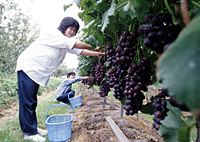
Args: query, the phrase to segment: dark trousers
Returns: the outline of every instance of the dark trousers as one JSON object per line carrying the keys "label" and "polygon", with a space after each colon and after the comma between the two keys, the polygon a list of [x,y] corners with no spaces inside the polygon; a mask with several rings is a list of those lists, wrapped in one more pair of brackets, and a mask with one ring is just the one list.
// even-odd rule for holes
{"label": "dark trousers", "polygon": [[57,100],[62,102],[65,103],[69,103],[68,95],[70,99],[71,98],[74,97],[75,93],[75,92],[73,89],[71,92],[67,92],[62,94],[62,96],[58,97]]}
{"label": "dark trousers", "polygon": [[39,88],[39,84],[35,83],[31,78],[29,78],[22,70],[17,72],[18,80],[18,85],[19,103],[19,120],[21,129],[23,132],[24,133],[29,135],[33,135],[38,133],[37,130],[37,119],[36,115],[37,97],[37,93]]}

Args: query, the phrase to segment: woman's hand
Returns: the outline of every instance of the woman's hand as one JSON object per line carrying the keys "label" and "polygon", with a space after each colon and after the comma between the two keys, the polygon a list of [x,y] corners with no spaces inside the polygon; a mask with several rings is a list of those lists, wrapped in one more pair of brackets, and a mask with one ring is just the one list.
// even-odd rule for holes
{"label": "woman's hand", "polygon": [[99,57],[106,54],[104,53],[106,52],[98,52],[84,49],[80,54],[80,55],[89,56],[95,56]]}
{"label": "woman's hand", "polygon": [[106,55],[105,54],[105,52],[99,52],[99,53],[98,57]]}
{"label": "woman's hand", "polygon": [[101,46],[98,46],[92,50],[99,52],[102,50]]}

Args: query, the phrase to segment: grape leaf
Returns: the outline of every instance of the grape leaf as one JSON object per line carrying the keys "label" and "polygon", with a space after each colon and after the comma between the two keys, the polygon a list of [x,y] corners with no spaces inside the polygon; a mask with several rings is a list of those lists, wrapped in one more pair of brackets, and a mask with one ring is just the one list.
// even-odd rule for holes
{"label": "grape leaf", "polygon": [[181,142],[189,142],[190,140],[190,134],[191,126],[186,126],[188,125],[185,126],[180,130],[176,133],[178,133],[178,141]]}
{"label": "grape leaf", "polygon": [[109,16],[114,15],[115,11],[116,4],[115,4],[114,0],[113,0],[110,8],[103,14],[102,25],[101,31],[104,32],[105,28],[106,28],[108,23],[109,23]]}
{"label": "grape leaf", "polygon": [[119,20],[118,22],[119,19],[117,14],[114,16],[110,16],[109,19],[110,21],[106,28],[105,27],[104,34],[106,33],[106,34],[111,36],[109,37],[115,37],[112,35],[115,35],[119,30],[120,32]]}
{"label": "grape leaf", "polygon": [[130,2],[124,1],[123,3],[119,3],[116,7],[117,11],[118,9],[119,14],[122,18],[126,18],[127,15],[131,17],[132,19],[137,16],[134,14],[136,13],[132,13],[134,12],[130,9]]}
{"label": "grape leaf", "polygon": [[161,134],[164,139],[165,142],[178,142],[177,138],[176,131],[172,129],[170,129],[167,127],[161,125],[161,126],[158,132]]}
{"label": "grape leaf", "polygon": [[90,1],[86,1],[85,4],[87,7],[93,6],[93,3]]}
{"label": "grape leaf", "polygon": [[155,1],[156,0],[138,0],[138,2],[140,2],[144,5],[149,6],[147,7],[151,7]]}
{"label": "grape leaf", "polygon": [[154,114],[154,107],[153,109],[152,104],[153,100],[158,98],[158,96],[152,96],[149,103],[146,104],[142,106],[141,112],[146,114],[150,114],[150,115]]}
{"label": "grape leaf", "polygon": [[192,115],[191,117],[187,117],[187,121],[185,122],[186,124],[184,127],[177,132],[178,137],[178,141],[181,142],[189,142],[190,140],[190,132],[192,128],[196,123],[196,119],[195,121]]}
{"label": "grape leaf", "polygon": [[200,51],[200,39],[199,41],[200,33],[200,26],[199,24],[200,20],[200,16],[191,21],[188,25],[188,26],[184,28],[177,38],[164,53],[159,59],[157,65],[157,76],[159,80],[161,79],[164,86],[168,88],[168,91],[170,95],[174,95],[176,98],[177,102],[181,102],[185,103],[188,108],[193,112],[196,108],[200,108],[200,96],[199,98],[200,90],[200,56],[199,57]]}
{"label": "grape leaf", "polygon": [[164,139],[165,142],[178,142],[178,136],[176,135],[178,130],[182,128],[185,124],[185,122],[180,118],[181,114],[181,110],[180,112],[179,108],[172,107],[169,103],[170,102],[166,102],[168,103],[167,105],[169,110],[168,115],[165,119],[161,121],[162,125],[161,123],[160,128],[158,132],[161,134]]}
{"label": "grape leaf", "polygon": [[120,100],[121,104],[123,105],[127,104],[125,103],[126,99],[127,98],[122,98],[124,99]]}
{"label": "grape leaf", "polygon": [[144,105],[143,104],[141,111],[143,113],[152,115],[153,113],[154,115],[154,108],[152,107],[152,103],[148,103]]}
{"label": "grape leaf", "polygon": [[95,48],[96,48],[97,45],[99,45],[99,43],[94,36],[92,36],[92,35],[87,38],[87,43],[91,45],[93,50]]}
{"label": "grape leaf", "polygon": [[72,6],[72,2],[71,4],[65,5],[63,7],[64,11],[65,11],[70,7]]}
{"label": "grape leaf", "polygon": [[133,13],[135,13],[137,17],[140,22],[145,22],[145,18],[144,18],[147,13],[149,12],[149,8],[148,7],[144,5],[140,5],[139,3],[135,1],[136,2],[131,1],[130,4],[131,4],[130,7],[132,9]]}
{"label": "grape leaf", "polygon": [[193,15],[191,15],[191,19],[198,17],[200,14],[200,9],[199,8],[195,8],[193,11]]}
{"label": "grape leaf", "polygon": [[102,46],[103,44],[103,39],[101,35],[97,34],[96,36],[95,34],[95,37],[98,42],[97,46]]}

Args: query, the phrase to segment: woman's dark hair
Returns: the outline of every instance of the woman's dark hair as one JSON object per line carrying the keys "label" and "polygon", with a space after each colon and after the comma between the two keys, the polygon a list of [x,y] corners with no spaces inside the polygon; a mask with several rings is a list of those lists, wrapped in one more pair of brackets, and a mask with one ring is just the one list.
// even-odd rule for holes
{"label": "woman's dark hair", "polygon": [[65,17],[65,19],[64,17],[60,23],[59,27],[57,28],[60,32],[65,33],[66,29],[71,26],[76,28],[76,31],[75,36],[76,34],[77,33],[79,29],[79,25],[78,21],[71,17]]}
{"label": "woman's dark hair", "polygon": [[75,72],[70,72],[67,74],[67,78],[71,75],[75,75]]}

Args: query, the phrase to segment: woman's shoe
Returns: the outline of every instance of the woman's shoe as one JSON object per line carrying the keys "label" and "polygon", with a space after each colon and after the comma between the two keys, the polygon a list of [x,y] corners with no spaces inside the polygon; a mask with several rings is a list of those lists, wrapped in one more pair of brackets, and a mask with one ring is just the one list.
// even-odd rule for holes
{"label": "woman's shoe", "polygon": [[38,134],[43,136],[46,135],[47,135],[48,131],[46,130],[41,129],[37,127]]}
{"label": "woman's shoe", "polygon": [[42,142],[46,141],[46,138],[43,137],[38,134],[34,135],[25,135],[24,138],[25,140],[29,140],[38,142]]}

